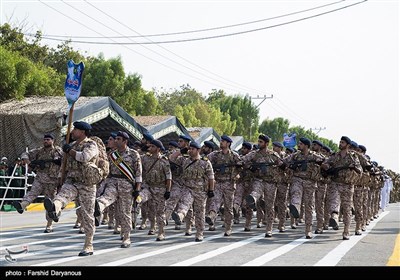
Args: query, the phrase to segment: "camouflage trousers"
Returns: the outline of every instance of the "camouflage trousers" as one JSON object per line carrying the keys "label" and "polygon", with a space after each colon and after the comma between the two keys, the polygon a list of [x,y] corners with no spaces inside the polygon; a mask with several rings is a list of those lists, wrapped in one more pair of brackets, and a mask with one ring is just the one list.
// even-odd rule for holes
{"label": "camouflage trousers", "polygon": [[364,187],[359,185],[354,186],[353,203],[355,212],[356,230],[356,231],[361,229],[363,222],[363,204],[364,196],[363,198],[364,192]]}
{"label": "camouflage trousers", "polygon": [[239,207],[245,207],[246,211],[245,212],[245,220],[246,218],[245,226],[246,228],[250,228],[251,222],[251,220],[253,216],[253,209],[249,207],[248,206],[244,198],[250,194],[253,190],[253,186],[252,181],[248,180],[245,181],[239,180],[237,184],[236,185],[236,190],[234,196],[234,202],[233,204]]}
{"label": "camouflage trousers", "polygon": [[[43,194],[44,196],[49,198],[53,200],[57,192],[57,179],[53,182],[41,182],[35,179],[30,190],[22,199],[22,201],[26,201],[30,203],[29,204],[33,202],[39,195]],[[51,224],[53,220],[49,218],[47,212],[45,212],[45,217],[49,224]]]}
{"label": "camouflage trousers", "polygon": [[196,234],[196,238],[203,238],[205,225],[205,210],[206,204],[207,194],[204,190],[204,188],[191,188],[184,186],[182,189],[182,199],[178,203],[176,209],[176,213],[184,216],[188,216],[188,212],[193,206],[193,213],[195,222]]}
{"label": "camouflage trousers", "polygon": [[286,218],[287,202],[287,198],[289,187],[290,186],[286,183],[278,183],[277,186],[277,192],[275,202],[276,209],[277,213],[276,215],[279,220],[279,224],[278,227],[280,227],[284,226]]}
{"label": "camouflage trousers", "polygon": [[80,206],[81,226],[84,230],[86,238],[85,241],[84,250],[93,250],[93,238],[95,231],[95,227],[94,208],[96,196],[96,186],[87,186],[80,184],[73,184],[67,180],[61,188],[58,194],[55,196],[54,201],[59,200],[62,204],[63,209],[70,201],[77,200]]}
{"label": "camouflage trousers", "polygon": [[263,194],[264,195],[265,205],[264,211],[265,211],[266,232],[271,232],[272,230],[275,211],[274,210],[274,205],[276,196],[277,188],[277,184],[275,183],[265,181],[257,179],[256,178],[253,182],[253,190],[250,195],[254,197],[257,202]]}
{"label": "camouflage trousers", "polygon": [[210,201],[210,205],[209,211],[213,211],[217,214],[223,202],[224,208],[224,217],[225,231],[229,231],[232,230],[233,218],[233,203],[236,186],[235,182],[230,180],[225,181],[215,181],[215,194],[214,198]]}
{"label": "camouflage trousers", "polygon": [[[326,222],[325,219],[325,201],[327,188],[327,184],[322,182],[317,182],[317,188],[315,192],[315,207],[317,223],[317,230],[323,230],[323,227]],[[329,216],[328,219],[329,221]]]}
{"label": "camouflage trousers", "polygon": [[300,208],[302,203],[302,197],[303,199],[304,206],[305,226],[305,232],[306,236],[311,231],[312,227],[312,216],[315,202],[314,197],[315,191],[317,188],[316,182],[308,179],[298,178],[300,177],[293,176],[291,190],[290,188],[291,195],[291,199],[290,204],[296,207],[298,212]]}
{"label": "camouflage trousers", "polygon": [[328,201],[330,213],[339,213],[339,208],[342,207],[343,215],[344,230],[343,233],[345,234],[349,234],[349,230],[351,221],[351,208],[353,204],[354,185],[350,185],[342,183],[332,182],[331,185],[330,192],[328,192]]}
{"label": "camouflage trousers", "polygon": [[[141,194],[140,194],[142,198],[142,202],[148,202],[149,210],[150,208],[149,217],[150,221],[154,221],[154,217],[158,228],[158,235],[165,235],[164,226],[165,228],[165,217],[166,201],[164,197],[164,194],[166,190],[165,186],[146,186],[146,187],[142,189]],[[155,225],[151,224],[150,230],[155,230]]]}
{"label": "camouflage trousers", "polygon": [[183,198],[182,193],[182,189],[183,189],[182,185],[178,182],[174,180],[171,189],[170,197],[166,202],[166,207],[165,212],[166,220],[168,221],[171,217],[172,212],[174,211],[179,201]]}

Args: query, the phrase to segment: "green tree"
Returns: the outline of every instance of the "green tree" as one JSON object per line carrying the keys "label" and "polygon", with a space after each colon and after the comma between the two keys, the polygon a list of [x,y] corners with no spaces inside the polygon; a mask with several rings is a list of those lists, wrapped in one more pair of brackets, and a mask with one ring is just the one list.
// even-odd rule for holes
{"label": "green tree", "polygon": [[259,128],[260,133],[268,135],[272,140],[273,141],[283,142],[283,134],[289,132],[289,127],[290,123],[289,120],[281,118],[276,118],[272,120],[267,119],[262,122]]}

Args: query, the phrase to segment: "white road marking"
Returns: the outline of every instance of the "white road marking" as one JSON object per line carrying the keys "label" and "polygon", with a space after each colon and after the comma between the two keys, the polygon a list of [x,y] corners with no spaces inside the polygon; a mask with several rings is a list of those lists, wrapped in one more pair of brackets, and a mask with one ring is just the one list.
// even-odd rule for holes
{"label": "white road marking", "polygon": [[354,246],[368,234],[375,226],[381,219],[389,213],[389,211],[385,211],[380,214],[379,218],[371,222],[366,231],[362,233],[363,234],[359,236],[353,235],[351,236],[350,240],[345,240],[332,250],[324,257],[313,266],[335,266],[347,253]]}
{"label": "white road marking", "polygon": [[263,238],[265,238],[265,233],[264,233],[254,237],[236,242],[232,244],[217,249],[203,254],[186,260],[184,261],[173,264],[170,266],[188,266],[216,256],[241,247],[250,243],[254,242]]}

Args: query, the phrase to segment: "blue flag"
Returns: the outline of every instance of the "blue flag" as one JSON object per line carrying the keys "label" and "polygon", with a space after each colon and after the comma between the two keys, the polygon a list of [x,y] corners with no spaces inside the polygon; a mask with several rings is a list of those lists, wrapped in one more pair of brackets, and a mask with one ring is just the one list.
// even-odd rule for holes
{"label": "blue flag", "polygon": [[67,76],[65,84],[65,95],[69,105],[69,108],[71,108],[73,104],[77,101],[79,97],[81,92],[82,80],[82,76],[84,68],[84,63],[82,62],[78,63],[80,64],[75,64],[73,60],[69,60],[67,63],[67,70],[68,68]]}
{"label": "blue flag", "polygon": [[296,133],[288,133],[290,134],[284,133],[283,136],[283,145],[287,148],[292,148],[296,146],[297,145],[296,138]]}

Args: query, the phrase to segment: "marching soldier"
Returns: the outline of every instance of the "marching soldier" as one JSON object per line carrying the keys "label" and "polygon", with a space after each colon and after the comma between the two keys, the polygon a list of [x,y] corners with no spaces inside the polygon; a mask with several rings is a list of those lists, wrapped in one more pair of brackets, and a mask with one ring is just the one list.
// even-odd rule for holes
{"label": "marching soldier", "polygon": [[[158,235],[156,241],[161,241],[165,239],[165,233],[164,229],[165,223],[165,212],[166,200],[170,199],[172,179],[170,165],[168,159],[161,155],[161,150],[165,150],[161,141],[157,140],[153,140],[149,146],[147,154],[141,156],[143,172],[143,182],[142,186],[143,188],[140,194],[142,199],[142,203],[147,201],[150,208],[155,210],[155,213],[149,213],[151,224],[149,233],[150,235],[154,234],[156,221],[158,230]],[[154,223],[152,216],[155,215],[155,222]]]}
{"label": "marching soldier", "polygon": [[82,221],[86,237],[83,249],[78,256],[88,256],[93,254],[93,238],[95,230],[94,209],[96,194],[96,182],[84,171],[88,167],[90,163],[94,163],[98,160],[99,152],[96,142],[89,138],[92,126],[85,122],[77,121],[73,123],[74,128],[71,132],[71,136],[74,141],[70,144],[64,144],[63,149],[66,157],[67,155],[66,179],[59,192],[54,198],[54,201],[47,197],[44,201],[44,205],[48,215],[53,221],[58,222],[61,211],[69,202],[77,199],[81,207]]}
{"label": "marching soldier", "polygon": [[203,241],[204,235],[206,197],[210,198],[214,197],[214,175],[212,166],[210,162],[207,158],[201,158],[200,155],[201,146],[195,142],[191,142],[188,150],[189,157],[182,156],[180,152],[178,151],[172,154],[169,159],[182,167],[182,187],[181,192],[182,198],[178,203],[176,210],[172,213],[172,217],[177,225],[181,224],[183,219],[193,204],[193,207],[195,220],[196,236],[195,241],[199,242]]}
{"label": "marching soldier", "polygon": [[[61,165],[62,149],[54,144],[54,136],[49,133],[44,135],[43,142],[43,147],[34,149],[22,154],[21,157],[26,164],[30,164],[30,166],[35,171],[36,175],[30,191],[23,197],[21,202],[17,201],[13,201],[13,205],[20,214],[24,213],[24,209],[36,199],[40,194],[44,194],[44,196],[53,199],[56,194],[59,181],[58,177]],[[48,216],[46,211],[46,216],[47,224],[44,233],[48,233],[53,232],[52,224],[53,220]]]}
{"label": "marching soldier", "polygon": [[362,169],[358,157],[351,151],[349,149],[351,142],[350,138],[346,136],[342,136],[338,146],[340,151],[334,154],[324,161],[324,163],[320,166],[330,174],[332,174],[332,181],[330,190],[327,194],[331,217],[329,221],[329,225],[338,228],[338,220],[339,204],[341,204],[343,209],[343,219],[344,225],[343,236],[343,240],[349,240],[349,230],[351,219],[351,209],[353,200],[354,188],[354,184],[357,180],[360,173],[361,175]]}
{"label": "marching soldier", "polygon": [[279,180],[279,171],[277,170],[278,166],[283,168],[284,164],[283,161],[277,153],[267,148],[270,140],[270,138],[266,135],[261,134],[258,138],[258,143],[259,149],[251,152],[242,158],[244,166],[249,168],[254,173],[253,186],[253,191],[246,198],[246,202],[249,207],[254,209],[257,202],[264,193],[265,202],[264,209],[266,217],[266,230],[265,237],[272,237],[272,231],[274,216],[274,206],[277,189],[277,180]]}
{"label": "marching soldier", "polygon": [[298,145],[298,151],[285,158],[285,161],[288,167],[293,170],[292,185],[290,189],[291,197],[290,205],[289,206],[290,212],[294,218],[300,218],[299,211],[303,196],[305,209],[305,235],[307,239],[312,239],[312,214],[314,206],[314,194],[317,187],[316,181],[320,176],[320,165],[324,160],[323,156],[309,150],[312,142],[308,138],[300,137]]}
{"label": "marching soldier", "polygon": [[111,153],[109,157],[111,162],[109,179],[103,195],[97,198],[95,217],[98,218],[106,207],[117,201],[118,207],[118,215],[121,226],[121,237],[122,241],[121,248],[127,248],[131,246],[130,235],[132,228],[132,218],[131,214],[133,202],[132,196],[137,197],[142,183],[142,166],[140,156],[138,152],[128,147],[129,135],[125,132],[119,130],[115,139],[116,150]]}
{"label": "marching soldier", "polygon": [[224,208],[224,220],[225,236],[229,236],[232,234],[233,214],[233,205],[234,195],[236,188],[236,180],[239,173],[238,165],[241,165],[241,160],[238,154],[230,149],[232,140],[229,136],[221,135],[220,150],[212,152],[208,156],[209,161],[212,163],[215,176],[215,197],[210,201],[208,213],[206,217],[206,221],[210,226],[214,225],[219,208],[223,202]]}

